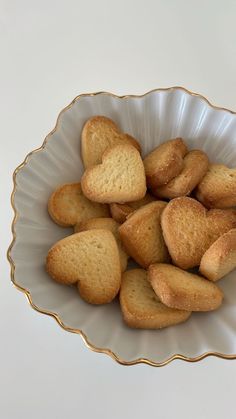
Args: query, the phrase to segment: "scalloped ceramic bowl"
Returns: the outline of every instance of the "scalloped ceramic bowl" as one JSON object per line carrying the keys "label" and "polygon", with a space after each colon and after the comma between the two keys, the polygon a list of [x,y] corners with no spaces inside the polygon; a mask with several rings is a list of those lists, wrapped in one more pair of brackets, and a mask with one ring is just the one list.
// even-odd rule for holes
{"label": "scalloped ceramic bowl", "polygon": [[92,306],[82,301],[76,289],[60,285],[51,280],[44,269],[45,258],[50,246],[58,240],[70,234],[72,230],[61,228],[52,222],[47,212],[47,201],[52,191],[61,183],[79,181],[83,170],[80,154],[80,135],[82,127],[86,120],[93,115],[102,114],[114,119],[123,130],[131,134],[140,141],[144,155],[166,139],[180,136],[185,139],[190,149],[199,148],[205,150],[212,161],[222,162],[230,167],[236,166],[236,114],[227,110],[214,107],[203,97],[179,87],[152,91],[142,96],[129,96],[119,97],[109,93],[86,94],[77,97],[60,113],[55,128],[46,138],[41,148],[30,153],[14,173],[14,190],[12,196],[12,203],[15,213],[13,224],[13,241],[8,252],[8,257],[11,264],[13,283],[26,294],[32,307],[41,312],[53,316],[64,329],[81,335],[87,345],[93,350],[108,354],[121,363],[128,365],[143,362],[158,366],[163,365],[174,359],[183,359],[189,361],[197,361],[209,355],[214,355],[226,358],[236,358],[236,275],[232,272],[221,284],[225,294],[224,304],[217,312],[205,313],[194,313],[186,323],[158,331],[132,330],[124,325],[117,301],[104,306]]}

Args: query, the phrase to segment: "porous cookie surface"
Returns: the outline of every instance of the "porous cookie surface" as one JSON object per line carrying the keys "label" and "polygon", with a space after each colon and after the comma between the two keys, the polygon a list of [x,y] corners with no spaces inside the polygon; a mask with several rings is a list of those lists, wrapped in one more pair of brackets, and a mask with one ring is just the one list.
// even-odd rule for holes
{"label": "porous cookie surface", "polygon": [[46,267],[47,271],[52,278],[58,282],[66,284],[71,284],[78,283],[78,287],[81,297],[86,301],[90,303],[97,304],[108,303],[116,296],[120,288],[121,274],[119,254],[117,244],[113,235],[109,230],[90,230],[71,235],[59,241],[49,250],[46,263]]}
{"label": "porous cookie surface", "polygon": [[77,232],[95,229],[103,229],[108,230],[112,232],[116,240],[118,247],[120,256],[121,270],[122,272],[126,270],[127,266],[128,258],[128,256],[121,242],[119,233],[118,229],[119,225],[116,221],[111,218],[93,218],[76,225],[74,231]]}
{"label": "porous cookie surface", "polygon": [[102,163],[86,170],[82,178],[81,183],[83,192],[87,198],[93,201],[103,203],[111,203],[116,202],[121,203],[130,202],[141,199],[146,195],[146,182],[143,163],[139,153],[132,145],[121,145],[121,144],[107,150],[102,157]]}

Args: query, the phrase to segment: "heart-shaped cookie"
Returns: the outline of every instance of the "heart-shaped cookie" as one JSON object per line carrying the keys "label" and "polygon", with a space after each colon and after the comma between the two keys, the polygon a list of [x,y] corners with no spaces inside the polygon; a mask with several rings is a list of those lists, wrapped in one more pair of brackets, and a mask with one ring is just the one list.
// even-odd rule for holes
{"label": "heart-shaped cookie", "polygon": [[108,118],[104,116],[94,116],[87,121],[84,126],[82,131],[81,140],[81,153],[83,162],[85,168],[101,163],[103,154],[107,149],[119,144],[119,143],[126,144],[130,144],[137,148],[140,152],[141,150],[139,143],[130,135],[121,132],[115,122]]}
{"label": "heart-shaped cookie", "polygon": [[109,210],[108,206],[97,203],[92,202],[87,199],[84,195],[82,191],[80,183],[71,183],[69,184],[64,184],[58,187],[52,194],[48,202],[48,211],[53,221],[60,225],[60,226],[67,227],[73,226],[90,218],[99,217],[109,217]]}
{"label": "heart-shaped cookie", "polygon": [[223,296],[221,289],[211,282],[200,276],[190,273],[168,264],[154,264],[149,267],[148,274],[149,280],[156,294],[160,299],[162,303],[168,307],[181,310],[196,311],[209,311],[217,309],[222,304]]}
{"label": "heart-shaped cookie", "polygon": [[122,277],[122,282],[120,292],[120,304],[124,319],[128,326],[136,328],[147,329],[158,329],[180,323],[187,320],[190,316],[192,312],[185,310],[178,310],[170,308],[163,304],[162,303],[153,290],[147,277],[147,271],[142,269],[133,269],[125,272]]}
{"label": "heart-shaped cookie", "polygon": [[121,274],[119,254],[117,244],[113,235],[109,230],[90,230],[74,234],[63,239],[58,242],[49,250],[46,263],[46,269],[50,276],[56,281],[65,284],[73,284],[78,283],[78,287],[81,297],[86,301],[93,304],[102,304],[110,302],[117,294],[120,288]]}
{"label": "heart-shaped cookie", "polygon": [[161,222],[164,238],[170,254],[175,265],[183,269],[191,268],[199,265],[202,257],[205,252],[217,238],[231,229],[236,227],[236,210],[226,210],[214,209],[207,211],[203,205],[194,199],[187,197],[179,197],[169,202],[162,213]]}
{"label": "heart-shaped cookie", "polygon": [[221,236],[212,244],[204,254],[201,260],[199,269],[202,274],[208,279],[212,281],[216,281],[220,279],[236,268],[236,229],[232,229]]}
{"label": "heart-shaped cookie", "polygon": [[143,163],[139,153],[133,146],[127,144],[123,145],[120,144],[107,150],[102,157],[102,163],[87,169],[84,174],[81,180],[82,189],[85,196],[92,201],[103,203],[122,203],[139,200],[145,196],[146,190],[146,182]]}
{"label": "heart-shaped cookie", "polygon": [[224,165],[218,164],[212,164],[201,182],[198,186],[196,192],[197,199],[203,203],[207,208],[228,208],[236,205],[236,169],[231,169]]}
{"label": "heart-shaped cookie", "polygon": [[207,155],[203,151],[199,150],[193,150],[184,157],[183,161],[184,165],[183,169],[180,174],[173,179],[167,184],[155,189],[153,192],[154,195],[160,198],[165,198],[172,199],[177,197],[190,195],[193,190],[199,183],[207,172],[209,163]]}
{"label": "heart-shaped cookie", "polygon": [[177,138],[172,140],[167,141],[157,147],[150,153],[146,156],[144,160],[144,164],[147,181],[147,185],[155,190],[159,186],[166,184],[180,173],[184,166],[183,159],[187,152],[187,148],[184,142],[181,138]]}
{"label": "heart-shaped cookie", "polygon": [[119,228],[120,237],[128,254],[140,265],[146,269],[150,264],[158,262],[167,262],[169,258],[168,252],[163,238],[160,221],[162,212],[167,204],[161,201],[155,201],[144,206],[132,213],[127,219]]}

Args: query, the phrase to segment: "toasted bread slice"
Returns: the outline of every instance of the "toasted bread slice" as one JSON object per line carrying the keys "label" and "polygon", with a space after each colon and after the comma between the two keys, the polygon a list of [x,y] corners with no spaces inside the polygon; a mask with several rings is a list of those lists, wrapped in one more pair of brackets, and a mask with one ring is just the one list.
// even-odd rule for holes
{"label": "toasted bread slice", "polygon": [[116,202],[121,203],[130,202],[141,199],[146,195],[146,182],[143,163],[139,153],[133,146],[127,144],[123,145],[120,144],[107,150],[102,157],[102,164],[87,169],[84,174],[81,181],[82,189],[85,196],[92,201],[103,203],[111,203]]}
{"label": "toasted bread slice", "polygon": [[154,195],[160,198],[166,198],[170,199],[182,196],[190,195],[193,190],[199,183],[205,175],[208,169],[209,163],[208,157],[203,151],[199,150],[193,150],[187,154],[184,158],[183,162],[184,164],[183,169],[180,174],[173,179],[167,184],[155,189],[153,192]]}
{"label": "toasted bread slice", "polygon": [[207,208],[228,208],[236,205],[236,169],[230,169],[224,165],[218,164],[212,164],[196,190],[196,195],[197,199],[203,203]]}
{"label": "toasted bread slice", "polygon": [[168,260],[168,252],[163,238],[160,221],[162,212],[167,204],[161,201],[155,201],[144,206],[132,213],[128,218],[119,228],[120,236],[126,250],[129,255],[138,263],[145,268],[151,264],[157,262],[164,262]]}
{"label": "toasted bread slice", "polygon": [[111,218],[94,218],[83,222],[76,225],[74,229],[75,233],[82,231],[85,231],[95,229],[101,229],[108,230],[112,232],[116,240],[118,246],[120,258],[121,268],[121,272],[125,271],[127,267],[128,257],[127,253],[125,251],[120,239],[120,237],[118,229],[119,225],[116,221]]}
{"label": "toasted bread slice", "polygon": [[100,304],[107,303],[114,299],[120,289],[121,274],[119,254],[117,244],[113,235],[109,230],[90,230],[71,235],[59,241],[49,250],[46,263],[46,269],[50,276],[56,281],[65,284],[73,284],[78,282],[78,287],[81,297],[86,301],[93,304]]}
{"label": "toasted bread slice", "polygon": [[136,210],[149,203],[155,201],[154,197],[148,193],[146,193],[146,195],[140,200],[132,202],[129,202],[129,204],[118,204],[116,203],[110,204],[110,211],[113,218],[113,219],[119,223],[123,223],[126,219],[128,215],[129,215]]}
{"label": "toasted bread slice", "polygon": [[205,277],[212,281],[216,281],[220,279],[236,268],[236,229],[232,229],[218,238],[208,249],[204,254],[201,260],[200,266],[199,270]]}
{"label": "toasted bread slice", "polygon": [[182,310],[195,311],[209,311],[217,309],[221,305],[223,298],[223,293],[220,288],[213,283],[204,278],[194,274],[190,273],[168,264],[154,264],[149,267],[148,277],[155,292],[162,302],[164,304],[169,307]]}
{"label": "toasted bread slice", "polygon": [[141,149],[139,143],[131,135],[122,133],[119,129],[115,122],[108,118],[104,116],[94,116],[87,121],[84,126],[82,131],[81,142],[81,151],[83,163],[85,168],[91,167],[91,166],[99,164],[102,162],[102,156],[107,149],[119,144],[130,144],[134,146],[140,153]]}
{"label": "toasted bread slice", "polygon": [[177,139],[170,140],[162,144],[157,147],[150,153],[146,156],[144,160],[144,164],[147,181],[147,185],[155,190],[159,186],[166,184],[179,174],[183,168],[183,159],[187,152],[187,148],[184,142],[181,138],[175,138]]}
{"label": "toasted bread slice", "polygon": [[168,203],[162,214],[161,221],[162,228],[165,241],[172,259],[173,263],[183,269],[188,269],[199,265],[203,255],[210,246],[216,240],[223,234],[236,226],[236,210],[226,210],[214,209],[207,211],[203,205],[194,199],[187,197],[180,197],[172,200]]}
{"label": "toasted bread slice", "polygon": [[148,329],[159,329],[180,323],[188,319],[191,313],[191,312],[184,310],[178,310],[166,307],[160,300],[154,292],[147,278],[147,272],[142,269],[135,269],[124,272],[122,279],[120,294],[120,302],[124,320],[128,326],[135,328]]}
{"label": "toasted bread slice", "polygon": [[93,217],[109,217],[109,210],[108,206],[97,203],[92,202],[87,199],[84,195],[82,191],[80,183],[72,183],[70,184],[65,184],[58,187],[52,194],[48,202],[48,211],[53,221],[61,226],[65,227],[69,227]]}

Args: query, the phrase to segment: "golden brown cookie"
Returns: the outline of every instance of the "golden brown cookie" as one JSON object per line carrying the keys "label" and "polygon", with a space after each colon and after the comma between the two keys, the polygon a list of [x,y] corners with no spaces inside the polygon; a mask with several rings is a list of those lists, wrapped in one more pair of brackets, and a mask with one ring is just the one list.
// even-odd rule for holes
{"label": "golden brown cookie", "polygon": [[145,157],[144,162],[145,171],[147,180],[147,185],[155,190],[159,186],[166,184],[180,173],[183,168],[183,159],[187,152],[187,148],[184,142],[181,138],[177,138],[172,140],[167,141],[157,147]]}
{"label": "golden brown cookie", "polygon": [[81,180],[82,189],[85,196],[92,201],[103,203],[111,203],[116,202],[121,203],[130,202],[141,199],[146,195],[146,182],[143,163],[139,153],[133,146],[127,144],[123,145],[120,144],[107,150],[102,157],[102,163],[86,170]]}
{"label": "golden brown cookie", "polygon": [[92,202],[87,199],[84,195],[82,191],[80,183],[72,183],[70,184],[64,184],[58,187],[52,194],[48,202],[48,211],[53,221],[61,226],[66,227],[73,226],[77,223],[95,217],[109,217],[109,210],[108,206],[97,203]]}
{"label": "golden brown cookie", "polygon": [[111,218],[93,218],[86,221],[80,223],[76,225],[74,229],[75,233],[82,231],[85,231],[95,229],[101,229],[108,230],[112,232],[116,240],[118,247],[120,256],[121,270],[122,272],[125,271],[127,267],[128,257],[127,253],[125,251],[120,239],[120,237],[118,229],[119,225],[116,221]]}
{"label": "golden brown cookie", "polygon": [[207,211],[203,205],[194,199],[187,197],[180,197],[172,200],[168,203],[163,212],[161,218],[161,222],[164,238],[173,262],[176,265],[183,269],[191,268],[200,265],[201,258],[206,251],[212,244],[216,240],[223,234],[236,226],[236,210],[226,210],[214,209]]}
{"label": "golden brown cookie", "polygon": [[204,278],[194,274],[190,273],[168,264],[154,264],[149,267],[148,277],[155,292],[162,302],[164,304],[169,307],[182,310],[195,311],[209,311],[217,309],[221,305],[223,297],[223,293],[220,288],[213,283]]}
{"label": "golden brown cookie", "polygon": [[232,229],[218,238],[208,249],[204,254],[201,260],[200,267],[199,269],[202,275],[212,281],[216,281],[223,277],[234,269],[236,268],[236,229]]}
{"label": "golden brown cookie", "polygon": [[49,250],[46,263],[46,269],[50,276],[56,281],[65,284],[74,284],[78,282],[78,287],[81,297],[86,301],[93,304],[102,304],[107,303],[114,299],[120,289],[121,274],[119,254],[117,244],[113,235],[109,230],[90,230],[71,235],[59,241]]}
{"label": "golden brown cookie", "polygon": [[191,314],[191,312],[184,310],[178,310],[170,308],[161,303],[161,302],[154,292],[147,278],[147,272],[142,269],[134,269],[125,272],[122,277],[122,280],[120,294],[120,302],[124,320],[128,326],[135,328],[148,329],[159,329],[180,323],[188,319]]}
{"label": "golden brown cookie", "polygon": [[168,261],[169,255],[163,238],[160,221],[162,212],[167,204],[161,201],[155,201],[144,206],[132,213],[128,218],[119,228],[120,236],[126,250],[131,257],[144,268],[148,267],[151,263]]}
{"label": "golden brown cookie", "polygon": [[203,203],[207,208],[228,208],[236,205],[236,169],[230,169],[224,165],[218,164],[212,164],[196,190],[196,195],[197,199]]}
{"label": "golden brown cookie", "polygon": [[116,203],[110,204],[110,211],[113,219],[119,223],[123,223],[126,219],[128,215],[129,215],[137,209],[138,209],[147,204],[156,200],[153,196],[148,193],[146,193],[146,195],[140,200],[132,202],[130,202],[127,204],[118,204]]}
{"label": "golden brown cookie", "polygon": [[193,190],[199,183],[205,175],[208,169],[209,163],[207,155],[203,151],[199,150],[193,150],[186,155],[183,160],[184,165],[182,170],[179,175],[174,178],[168,183],[153,190],[154,195],[160,198],[166,198],[170,199],[182,196],[190,195]]}
{"label": "golden brown cookie", "polygon": [[94,116],[87,121],[84,126],[82,131],[81,142],[81,154],[85,169],[86,168],[102,163],[102,156],[107,149],[119,144],[130,144],[134,146],[140,153],[141,149],[139,143],[131,135],[122,133],[119,129],[115,122],[108,118],[104,116]]}

